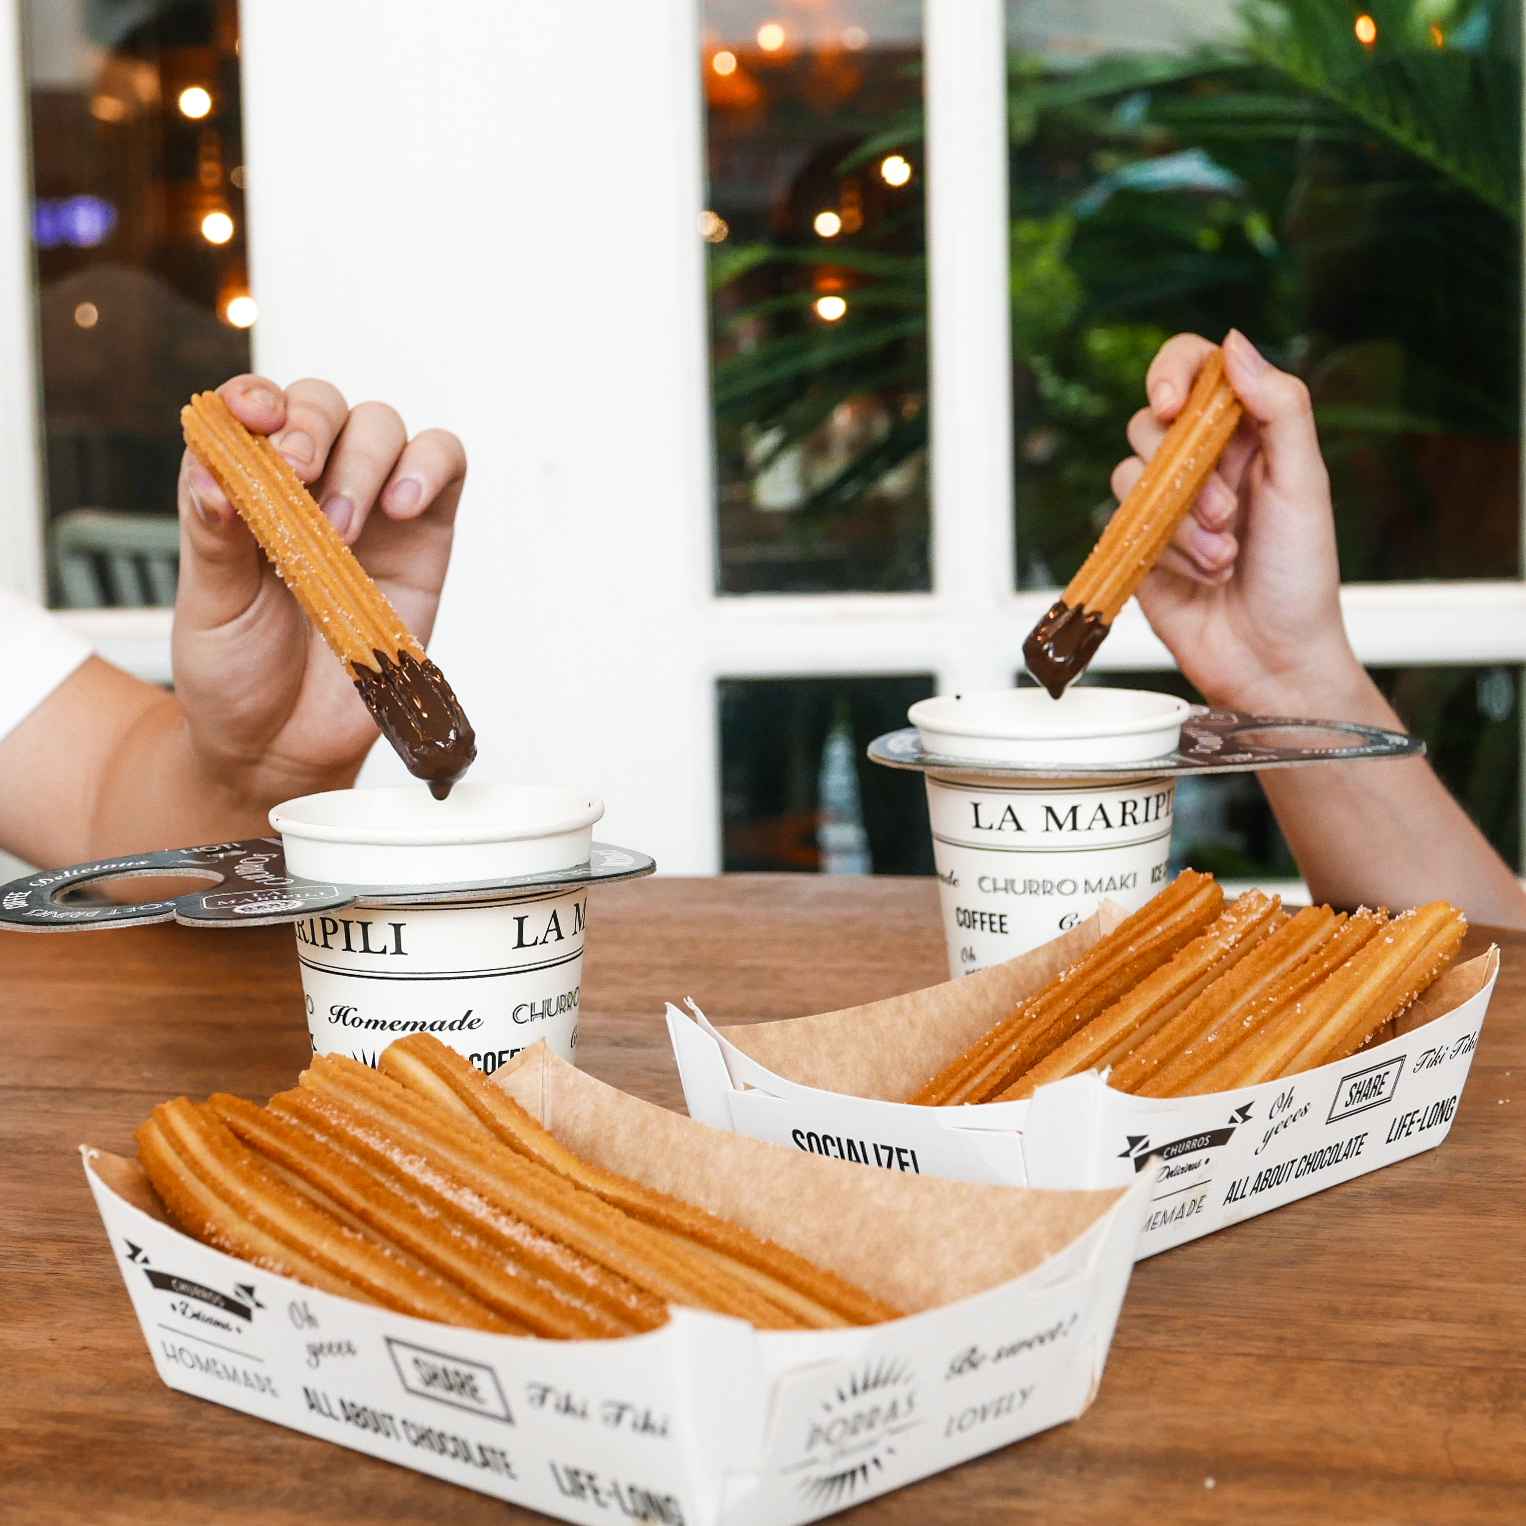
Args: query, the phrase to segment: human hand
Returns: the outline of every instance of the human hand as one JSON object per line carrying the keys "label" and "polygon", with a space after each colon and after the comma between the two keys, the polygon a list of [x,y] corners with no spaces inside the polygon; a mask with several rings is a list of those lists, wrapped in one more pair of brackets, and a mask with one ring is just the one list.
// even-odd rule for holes
{"label": "human hand", "polygon": [[[175,691],[198,760],[229,792],[263,808],[286,797],[350,783],[378,733],[348,674],[309,623],[203,463],[187,450],[182,460],[178,492],[182,558],[172,644]],[[283,390],[263,377],[245,375],[227,382],[218,390],[236,416],[255,434],[270,436],[418,639],[428,642],[449,560],[455,517],[467,466],[462,444],[453,434],[434,428],[408,438],[402,419],[386,404],[368,401],[352,408],[329,382],[307,378]]]}
{"label": "human hand", "polygon": [[[1138,594],[1146,616],[1190,680],[1213,704],[1266,713],[1307,713],[1330,694],[1365,681],[1346,634],[1339,604],[1339,576],[1329,482],[1316,435],[1308,389],[1300,379],[1271,367],[1244,335],[1232,330],[1223,344],[1226,375],[1245,408],[1242,422],[1167,551]],[[1120,499],[1132,488],[1189,394],[1194,378],[1213,346],[1204,338],[1182,333],[1162,346],[1146,376],[1149,405],[1132,417],[1127,436],[1136,454],[1115,467],[1111,486]]]}

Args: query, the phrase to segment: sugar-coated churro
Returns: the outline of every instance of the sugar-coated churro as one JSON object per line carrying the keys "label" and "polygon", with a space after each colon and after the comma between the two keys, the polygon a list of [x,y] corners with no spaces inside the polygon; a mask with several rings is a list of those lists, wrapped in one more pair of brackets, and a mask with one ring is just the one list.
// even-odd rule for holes
{"label": "sugar-coated churro", "polygon": [[825,1328],[898,1318],[899,1311],[823,1268],[687,1203],[585,1161],[438,1042],[420,1039],[378,1073],[349,1059],[317,1056],[297,1087],[261,1106],[221,1093],[201,1107],[184,1099],[160,1106],[139,1132],[140,1160],[174,1221],[189,1234],[314,1286],[439,1321],[504,1332],[556,1338],[609,1338],[657,1327],[674,1303],[715,1310],[770,1329]]}
{"label": "sugar-coated churro", "polygon": [[410,771],[442,799],[475,758],[475,734],[449,684],[270,440],[247,431],[218,393],[198,393],[180,414],[186,443],[210,471],[320,635],[349,672],[378,725]]}
{"label": "sugar-coated churro", "polygon": [[497,1140],[640,1221],[706,1248],[717,1260],[717,1273],[738,1277],[785,1310],[811,1326],[872,1323],[895,1317],[895,1312],[854,1285],[772,1242],[764,1241],[727,1220],[582,1159],[453,1049],[431,1035],[419,1034],[394,1043],[381,1056],[380,1069],[404,1085],[487,1128]]}
{"label": "sugar-coated churro", "polygon": [[1346,918],[1327,907],[1304,907],[1205,990],[1196,1000],[1132,1048],[1115,1064],[1108,1083],[1119,1091],[1144,1090],[1182,1051],[1203,1038],[1211,1045],[1216,1028],[1234,1021],[1333,935]]}
{"label": "sugar-coated churro", "polygon": [[523,1328],[498,1316],[461,1289],[436,1276],[362,1228],[337,1217],[250,1153],[212,1110],[183,1098],[159,1105],[138,1132],[140,1159],[156,1191],[180,1226],[220,1249],[314,1286],[420,1317],[493,1330]]}
{"label": "sugar-coated churro", "polygon": [[1108,1007],[1027,1070],[993,1099],[1008,1102],[1031,1096],[1037,1087],[1089,1069],[1106,1067],[1132,1043],[1146,1039],[1195,1000],[1271,932],[1280,914],[1280,899],[1254,891],[1238,898],[1202,933],[1144,979],[1136,988]]}
{"label": "sugar-coated churro", "polygon": [[1088,1070],[1103,1071],[1111,1088],[1156,1098],[1232,1090],[1333,1062],[1394,1034],[1396,1020],[1454,958],[1467,928],[1462,914],[1445,902],[1430,903],[1390,924],[1386,910],[1361,909],[1349,916],[1322,905],[1288,915],[1275,897],[1252,891],[1226,906],[1211,876],[1189,870],[969,1046],[907,1100],[917,1106],[1020,1102],[1051,1083]]}
{"label": "sugar-coated churro", "polygon": [[1056,699],[1086,669],[1121,609],[1162,555],[1238,426],[1243,409],[1225,377],[1223,352],[1215,348],[1199,372],[1187,400],[1140,477],[1065,590],[1029,634],[1023,647],[1027,669]]}
{"label": "sugar-coated churro", "polygon": [[1138,1091],[1143,1095],[1182,1095],[1218,1091],[1244,1084],[1244,1047],[1261,1035],[1283,1029],[1287,1023],[1297,1020],[1306,999],[1321,990],[1387,923],[1387,911],[1362,909],[1348,917],[1314,952],[1241,1012],[1217,1024]]}
{"label": "sugar-coated churro", "polygon": [[1107,1008],[1208,927],[1223,907],[1223,893],[1209,876],[1187,869],[1170,886],[1125,920],[1074,965],[926,1083],[909,1101],[921,1105],[954,1105],[988,1101],[1087,1022]]}

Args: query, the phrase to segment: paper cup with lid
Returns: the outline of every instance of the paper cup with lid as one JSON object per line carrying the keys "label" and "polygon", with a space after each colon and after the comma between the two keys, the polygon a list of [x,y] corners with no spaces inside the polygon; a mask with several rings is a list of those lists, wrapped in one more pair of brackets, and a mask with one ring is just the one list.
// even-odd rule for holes
{"label": "paper cup with lid", "polygon": [[[1132,911],[1147,902],[1167,880],[1176,780],[1147,766],[1174,753],[1190,704],[1167,694],[1087,686],[1069,690],[1059,702],[1037,687],[930,698],[911,706],[908,716],[927,751],[958,765],[925,768],[929,814],[951,974],[968,973],[1026,952],[1085,920],[1104,897]],[[1066,766],[1107,767],[1106,775],[1065,775]],[[1040,771],[1025,778],[1016,769]]]}
{"label": "paper cup with lid", "polygon": [[290,800],[271,811],[271,823],[281,835],[288,873],[318,883],[367,887],[358,903],[301,917],[293,924],[313,1051],[346,1054],[369,1063],[394,1039],[419,1030],[434,1033],[488,1074],[542,1038],[564,1059],[576,1058],[589,885],[496,888],[537,875],[553,886],[559,874],[589,863],[593,826],[604,813],[603,801],[569,789],[466,782],[441,803],[416,786],[333,791]]}

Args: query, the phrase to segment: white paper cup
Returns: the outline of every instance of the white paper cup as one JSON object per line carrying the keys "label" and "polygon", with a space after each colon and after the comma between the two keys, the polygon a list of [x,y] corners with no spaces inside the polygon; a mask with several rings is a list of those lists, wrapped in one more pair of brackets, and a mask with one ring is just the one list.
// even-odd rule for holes
{"label": "white paper cup", "polygon": [[[542,1038],[559,1056],[574,1060],[580,1004],[588,888],[551,891],[518,890],[482,899],[443,899],[423,905],[387,901],[385,890],[366,895],[366,905],[306,916],[294,924],[313,1052],[342,1053],[371,1064],[390,1042],[414,1032],[432,1032],[488,1074]],[[570,790],[462,783],[441,803],[418,787],[337,791],[291,800],[271,811],[271,822],[282,835],[289,872],[311,880],[413,891],[429,886],[488,882],[575,867],[589,860],[593,825],[603,814],[603,802]]]}
{"label": "white paper cup", "polygon": [[919,701],[908,713],[928,751],[973,763],[974,767],[926,772],[929,813],[951,974],[968,973],[1025,953],[1087,918],[1105,898],[1133,911],[1150,899],[1167,882],[1176,779],[1142,772],[1100,781],[1083,777],[1025,782],[1009,773],[982,770],[980,764],[1062,769],[1067,764],[1141,764],[1174,752],[1190,705],[1170,695],[1089,687],[1069,691],[1059,703],[1035,688]]}

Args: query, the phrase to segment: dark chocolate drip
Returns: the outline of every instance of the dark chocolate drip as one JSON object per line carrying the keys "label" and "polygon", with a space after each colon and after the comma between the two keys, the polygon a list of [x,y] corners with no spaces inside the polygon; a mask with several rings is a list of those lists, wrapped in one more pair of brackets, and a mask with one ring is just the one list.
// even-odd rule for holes
{"label": "dark chocolate drip", "polygon": [[375,654],[380,672],[357,666],[352,671],[357,690],[381,730],[411,774],[427,782],[434,797],[442,801],[476,758],[475,733],[455,694],[439,669],[427,658],[421,663],[404,650],[395,661],[379,650]]}
{"label": "dark chocolate drip", "polygon": [[1097,614],[1069,606],[1062,599],[1053,604],[1025,639],[1023,653],[1027,669],[1057,701],[1069,685],[1084,672],[1111,628]]}

